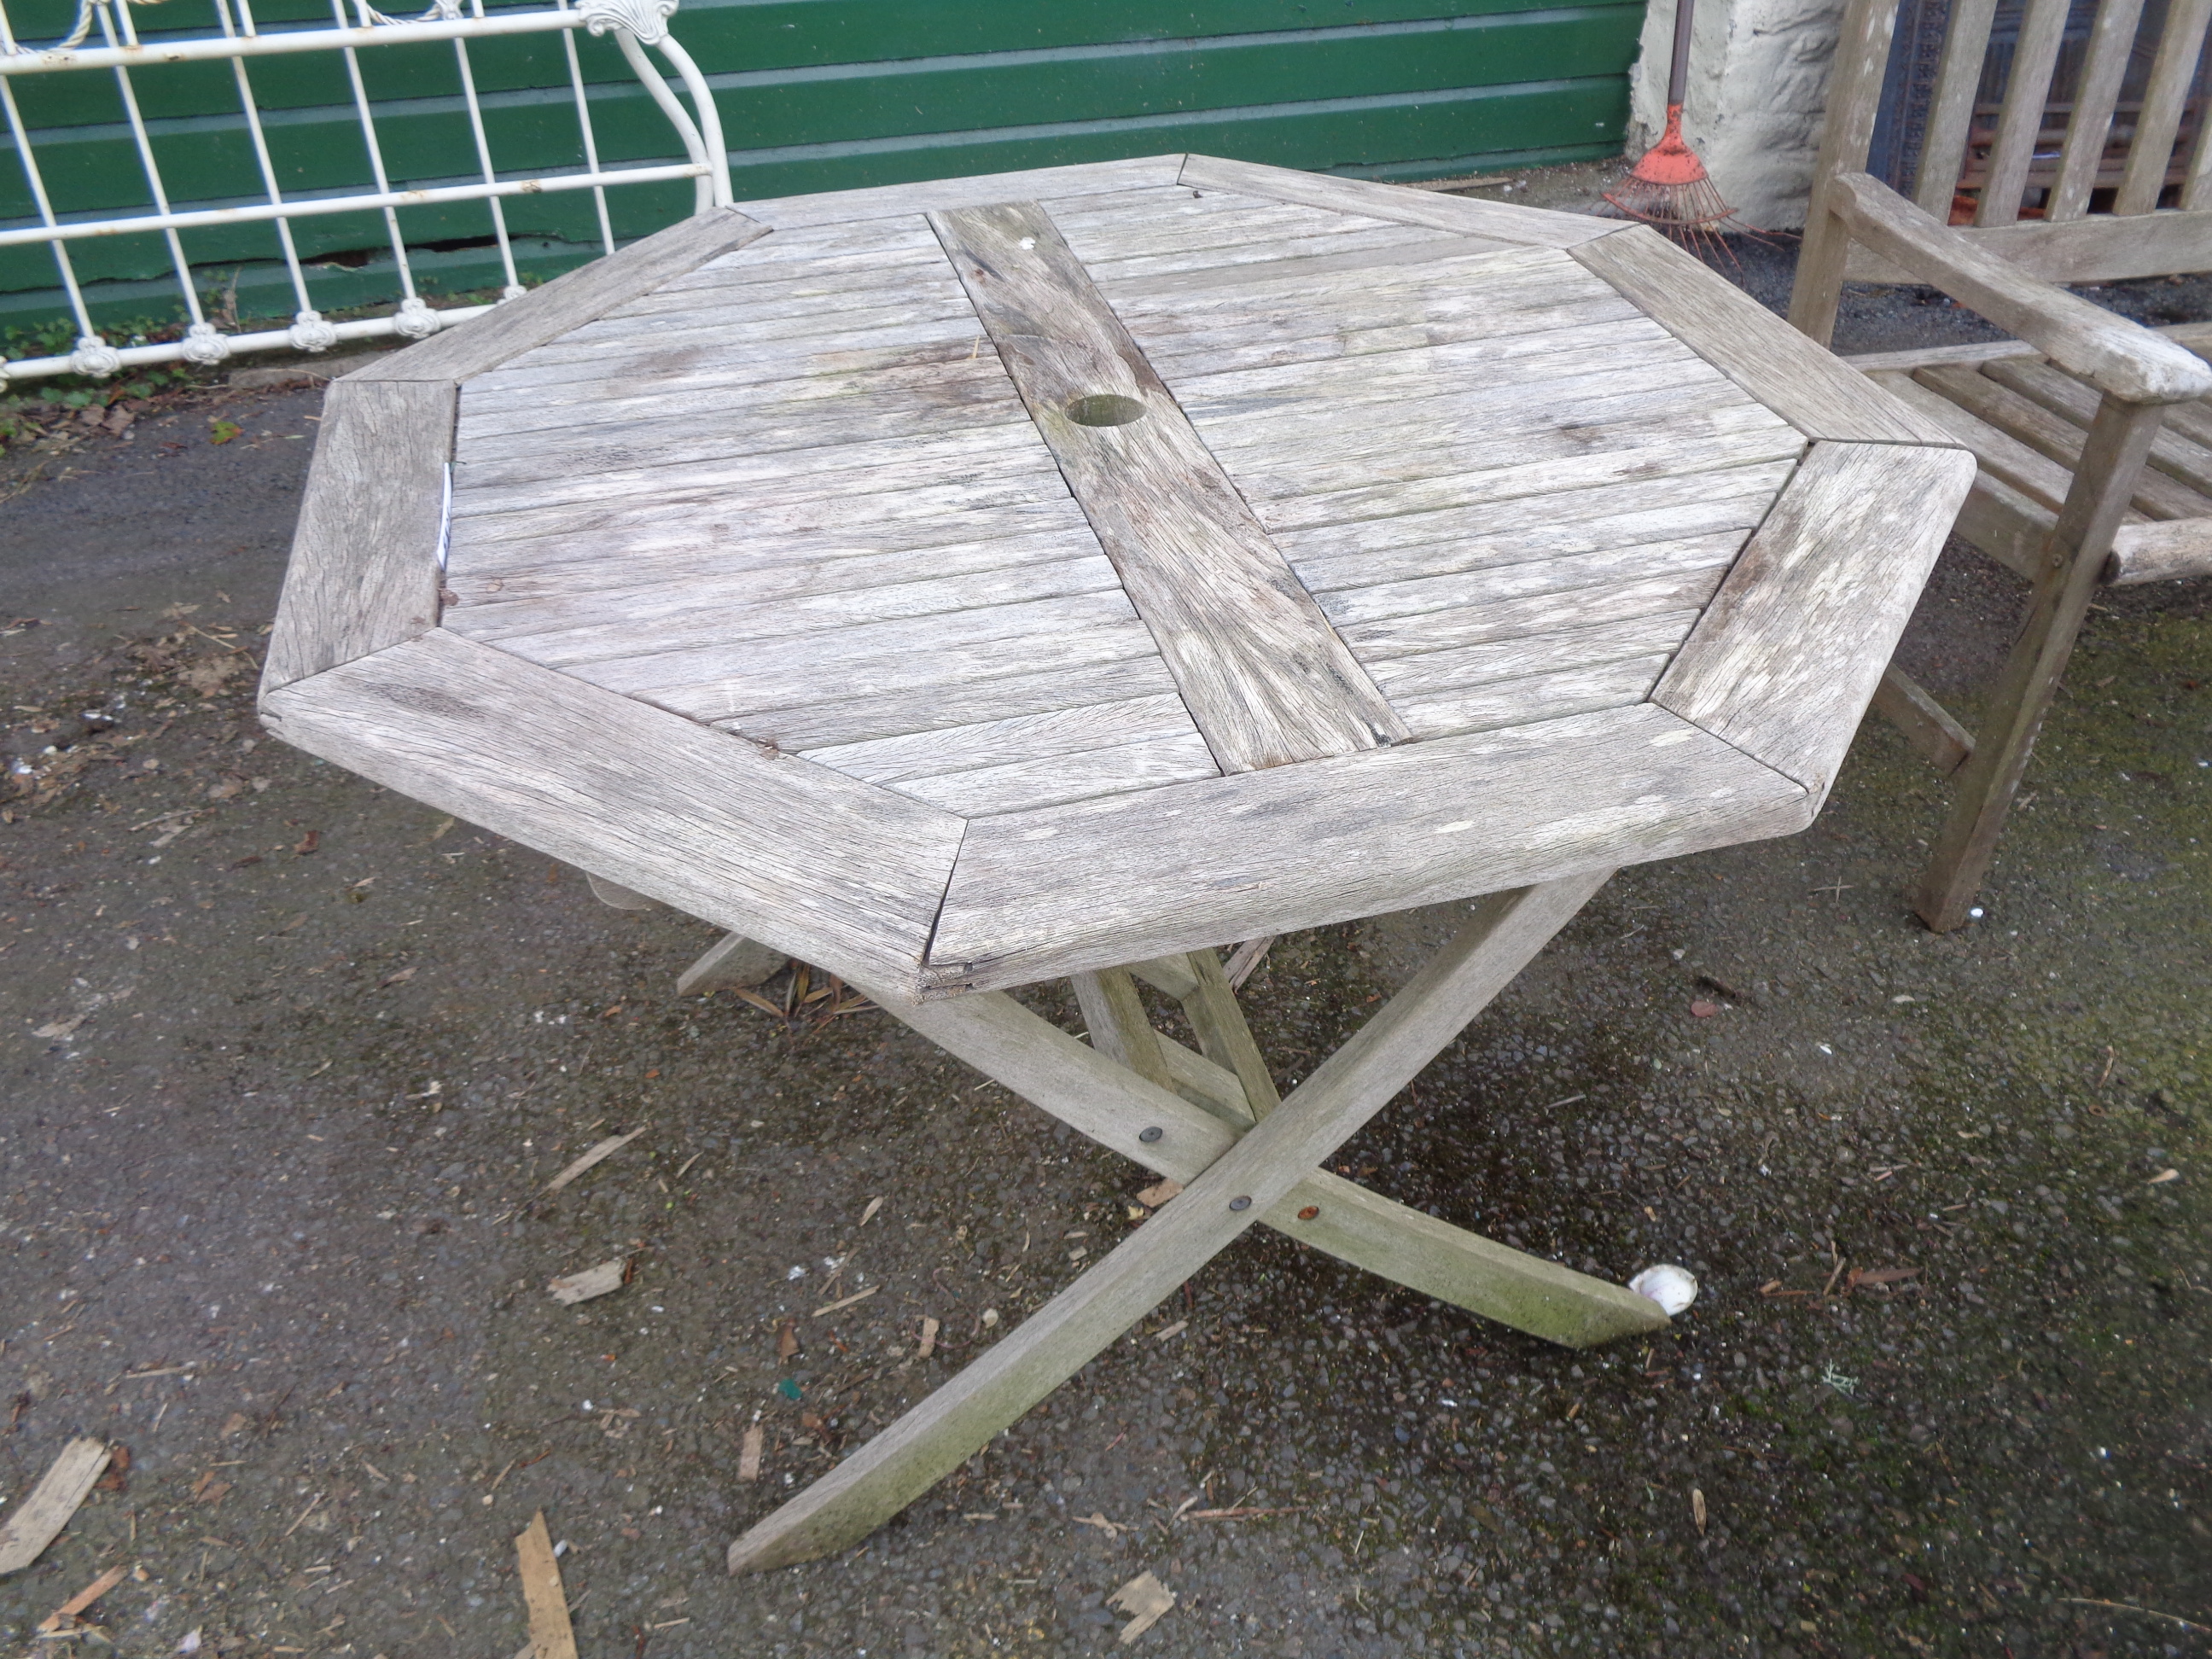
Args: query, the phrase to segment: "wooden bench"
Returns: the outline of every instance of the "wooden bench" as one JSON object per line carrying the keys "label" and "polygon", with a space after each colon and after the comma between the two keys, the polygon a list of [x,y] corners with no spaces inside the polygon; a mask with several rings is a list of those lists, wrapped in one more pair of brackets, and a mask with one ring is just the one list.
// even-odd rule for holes
{"label": "wooden bench", "polygon": [[[1864,172],[1896,21],[1898,0],[1853,0],[1844,20],[1790,321],[1819,342],[1830,340],[1844,282],[1929,283],[2017,337],[2000,344],[1883,354],[1852,361],[1977,455],[1980,472],[1957,528],[1960,537],[2033,584],[2027,618],[1972,734],[1893,665],[1875,703],[1959,788],[1917,894],[1918,914],[1938,932],[1968,920],[2038,732],[2098,586],[2212,574],[2211,325],[2154,331],[2058,288],[2212,268],[2212,125],[2201,122],[2185,154],[2176,142],[2212,7],[2196,0],[2167,11],[2133,129],[2114,117],[2142,14],[2142,0],[2103,0],[2078,76],[2056,167],[2038,155],[2069,9],[2066,0],[2029,0],[1994,126],[1978,131],[1974,118],[1995,12],[1994,0],[1960,0],[1943,51],[1912,200]],[[1969,165],[1978,193],[1971,228],[1945,222],[1966,207]]]}

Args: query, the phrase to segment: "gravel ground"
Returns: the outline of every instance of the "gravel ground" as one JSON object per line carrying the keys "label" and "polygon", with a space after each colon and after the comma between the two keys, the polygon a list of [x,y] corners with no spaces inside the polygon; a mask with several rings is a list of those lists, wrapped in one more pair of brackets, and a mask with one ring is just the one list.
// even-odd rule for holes
{"label": "gravel ground", "polygon": [[[1255,1234],[866,1547],[830,1561],[735,1582],[720,1566],[727,1540],[1109,1249],[1146,1179],[874,1013],[674,995],[673,975],[712,936],[683,918],[603,909],[574,872],[272,743],[253,724],[251,662],[278,581],[319,398],[296,392],[180,394],[123,436],[57,434],[8,460],[0,647],[14,785],[0,828],[0,1218],[13,1268],[0,1284],[0,1492],[15,1502],[72,1435],[100,1434],[131,1455],[34,1568],[0,1582],[0,1641],[14,1652],[507,1657],[526,1638],[512,1537],[544,1510],[589,1657],[1114,1651],[1113,1589],[1149,1571],[1180,1598],[1136,1649],[1170,1654],[2162,1655],[2212,1652],[2212,1275],[2207,802],[2212,796],[2212,584],[2116,592],[2094,614],[1974,927],[1934,938],[1903,902],[1942,795],[1893,733],[1869,724],[1820,824],[1797,838],[1629,870],[1340,1160],[1379,1190],[1609,1277],[1674,1260],[1704,1281],[1698,1304],[1662,1338],[1582,1354],[1553,1350]],[[1344,1037],[1449,922],[1425,911],[1284,939],[1249,988],[1253,1023],[1286,1085]],[[2017,586],[1954,549],[1913,624],[1908,663],[1942,694],[1965,694],[2002,652]],[[1972,320],[1900,294],[1855,297],[1846,347],[1945,337]],[[112,1565],[131,1569],[73,1638],[37,1640],[36,1623]],[[632,1264],[620,1292],[564,1309],[547,1280],[614,1258]],[[635,1129],[641,1137],[557,1194],[545,1182],[586,1146]],[[2194,289],[2138,283],[2113,301],[2171,308]],[[742,1434],[766,1431],[763,1479],[736,1479]],[[1787,247],[1746,255],[1746,280],[1770,289]],[[1073,1007],[1050,986],[1025,995],[1073,1027]]]}

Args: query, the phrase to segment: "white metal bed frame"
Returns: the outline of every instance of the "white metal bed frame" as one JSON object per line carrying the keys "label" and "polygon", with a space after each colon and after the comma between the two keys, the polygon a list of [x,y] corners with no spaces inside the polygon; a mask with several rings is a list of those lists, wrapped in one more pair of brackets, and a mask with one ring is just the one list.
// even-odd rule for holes
{"label": "white metal bed frame", "polygon": [[[38,222],[0,228],[0,246],[46,243],[80,332],[71,354],[0,362],[0,382],[70,374],[102,378],[130,367],[182,361],[210,368],[237,354],[285,349],[320,353],[342,342],[396,335],[419,340],[494,306],[432,307],[418,294],[396,209],[480,199],[487,204],[509,300],[522,294],[501,198],[546,191],[590,190],[605,252],[616,249],[605,197],[607,187],[692,179],[696,211],[732,200],[726,149],[712,94],[695,62],[667,30],[678,0],[554,0],[550,9],[487,10],[483,0],[439,0],[418,19],[392,20],[360,0],[331,0],[334,27],[257,28],[249,0],[212,0],[223,32],[216,37],[139,39],[129,0],[82,0],[70,36],[48,48],[19,43],[0,0],[0,102],[34,203]],[[153,205],[151,210],[106,218],[57,216],[13,88],[16,77],[45,73],[112,72]],[[162,64],[228,59],[264,187],[264,200],[174,210],[131,80]],[[256,57],[314,52],[342,52],[376,190],[353,193],[285,195],[277,185],[246,63]],[[396,189],[387,173],[356,54],[362,48],[448,40],[453,42],[480,179]],[[471,38],[561,31],[585,159],[582,171],[503,177],[495,169],[467,50]],[[161,233],[191,323],[181,341],[117,347],[94,326],[70,255],[70,244],[94,237]],[[207,316],[179,234],[194,228],[246,222],[272,222],[298,308],[289,328],[225,334]],[[380,210],[404,297],[393,316],[332,324],[315,308],[289,224],[295,218]],[[631,68],[679,137],[687,158],[682,163],[603,167],[573,31],[612,35]],[[692,106],[688,111],[645,53],[655,46],[681,82]],[[96,29],[105,44],[86,46]]]}

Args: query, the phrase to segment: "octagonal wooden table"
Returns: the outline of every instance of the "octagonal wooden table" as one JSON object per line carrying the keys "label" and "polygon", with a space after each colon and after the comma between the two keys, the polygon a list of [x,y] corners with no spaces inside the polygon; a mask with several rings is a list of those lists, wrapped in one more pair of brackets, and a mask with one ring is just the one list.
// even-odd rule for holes
{"label": "octagonal wooden table", "polygon": [[[757,943],[827,968],[1032,1103],[1184,1188],[1109,1255],[905,1416],[734,1543],[732,1571],[800,1560],[856,1541],[1009,1425],[1255,1222],[1441,1299],[1575,1346],[1664,1323],[1652,1301],[1422,1215],[1318,1168],[1506,985],[1618,866],[1796,831],[1815,814],[1975,470],[1972,457],[1661,237],[1623,223],[1181,155],[758,204],[697,217],[333,385],[266,669],[262,716],[286,740],[590,872],[605,896],[660,902],[729,929],[719,960]],[[1474,900],[1453,942],[1346,1045],[1279,1101],[1215,952],[1225,943],[1447,900]],[[1089,1042],[1026,1012],[1004,988],[1071,975]],[[1153,1030],[1138,981],[1182,1003],[1199,1051]]]}

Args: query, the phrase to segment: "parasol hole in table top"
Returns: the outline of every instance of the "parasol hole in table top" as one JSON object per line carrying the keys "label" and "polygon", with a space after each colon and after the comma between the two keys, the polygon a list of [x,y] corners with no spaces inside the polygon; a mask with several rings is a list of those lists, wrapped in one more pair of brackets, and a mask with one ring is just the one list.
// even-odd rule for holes
{"label": "parasol hole in table top", "polygon": [[1079,396],[1070,401],[1065,410],[1067,418],[1077,424],[1088,427],[1116,427],[1132,424],[1144,418],[1150,411],[1139,399],[1116,393],[1096,393]]}

